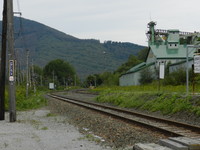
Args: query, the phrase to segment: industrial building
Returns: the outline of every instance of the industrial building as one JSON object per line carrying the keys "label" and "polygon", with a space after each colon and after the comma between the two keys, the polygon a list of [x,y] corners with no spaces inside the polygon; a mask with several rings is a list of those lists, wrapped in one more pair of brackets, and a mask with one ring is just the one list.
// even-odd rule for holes
{"label": "industrial building", "polygon": [[156,24],[155,22],[151,22],[147,24],[149,29],[147,33],[146,32],[148,39],[148,53],[145,62],[142,63],[135,66],[129,70],[124,74],[122,74],[119,80],[120,86],[140,85],[140,82],[141,74],[144,73],[144,69],[148,69],[153,75],[154,79],[158,78],[158,73],[159,67],[161,63],[165,66],[170,63],[169,68],[170,72],[176,71],[177,70],[181,68],[185,68],[186,64],[186,57],[188,60],[188,64],[189,68],[191,68],[193,63],[193,57],[195,53],[196,53],[198,49],[194,47],[200,44],[200,33],[198,32],[182,32],[176,29],[177,30],[169,30],[155,29]]}

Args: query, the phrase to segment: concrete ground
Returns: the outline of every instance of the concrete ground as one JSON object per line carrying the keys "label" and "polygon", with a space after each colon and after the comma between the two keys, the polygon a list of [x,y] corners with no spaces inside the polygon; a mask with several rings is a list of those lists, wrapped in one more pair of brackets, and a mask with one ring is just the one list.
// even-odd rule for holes
{"label": "concrete ground", "polygon": [[107,150],[111,148],[102,147],[98,145],[93,141],[89,141],[87,137],[78,132],[78,129],[68,124],[66,118],[64,117],[53,114],[51,114],[49,110],[44,108],[45,109],[27,111],[23,112],[17,112],[17,121],[13,123],[9,122],[8,114],[6,114],[6,121],[0,121],[0,149],[3,150]]}

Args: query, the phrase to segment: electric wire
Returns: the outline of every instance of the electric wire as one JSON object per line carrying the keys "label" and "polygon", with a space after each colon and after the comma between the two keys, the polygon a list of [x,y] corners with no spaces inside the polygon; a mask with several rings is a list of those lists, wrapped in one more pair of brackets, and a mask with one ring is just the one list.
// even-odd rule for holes
{"label": "electric wire", "polygon": [[[26,40],[24,32],[24,26],[23,21],[22,14],[20,6],[20,0],[16,0],[17,13],[16,14],[20,16],[14,18],[16,21],[16,23],[19,24],[15,26],[18,27],[16,36],[15,37],[15,41],[18,40],[19,40],[21,44],[21,48],[17,49],[19,50],[16,49],[16,55],[19,55],[17,56],[18,58],[18,63],[21,64],[25,64],[25,60],[24,59],[20,59],[20,58],[24,58],[26,54],[27,49],[28,49]],[[21,65],[20,67],[21,69],[19,70],[22,70]]]}

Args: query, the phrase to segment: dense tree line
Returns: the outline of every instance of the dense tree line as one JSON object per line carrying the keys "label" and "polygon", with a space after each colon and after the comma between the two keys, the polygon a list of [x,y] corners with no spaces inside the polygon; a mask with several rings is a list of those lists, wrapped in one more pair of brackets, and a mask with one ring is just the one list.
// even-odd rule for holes
{"label": "dense tree line", "polygon": [[[48,84],[53,82],[58,86],[67,86],[67,85],[71,86],[76,84],[77,86],[80,82],[80,81],[77,75],[73,66],[67,62],[64,62],[66,61],[60,59],[56,59],[51,61],[43,68],[40,67],[35,65],[31,67],[30,68],[30,77],[29,81],[31,84],[35,84],[37,86],[41,86],[43,85],[48,86]],[[19,82],[18,80],[17,82]],[[25,80],[24,82],[26,82]]]}
{"label": "dense tree line", "polygon": [[64,61],[60,59],[56,59],[56,60],[51,61],[45,66],[43,72],[44,70],[44,75],[45,79],[51,81],[52,79],[62,85],[67,84],[72,84],[72,82],[74,82],[75,75],[75,71],[73,67],[67,62]]}

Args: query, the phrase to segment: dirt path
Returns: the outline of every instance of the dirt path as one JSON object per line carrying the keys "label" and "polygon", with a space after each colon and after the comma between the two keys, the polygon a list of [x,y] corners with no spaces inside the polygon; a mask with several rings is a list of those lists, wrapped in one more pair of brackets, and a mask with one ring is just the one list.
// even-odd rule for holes
{"label": "dirt path", "polygon": [[23,112],[17,112],[17,122],[13,123],[9,123],[8,114],[6,114],[6,121],[0,121],[0,149],[3,150],[107,150],[110,148],[104,148],[100,146],[95,144],[94,142],[90,141],[80,133],[78,131],[76,128],[68,124],[65,117],[55,115],[50,113],[50,111],[44,108],[42,109]]}

